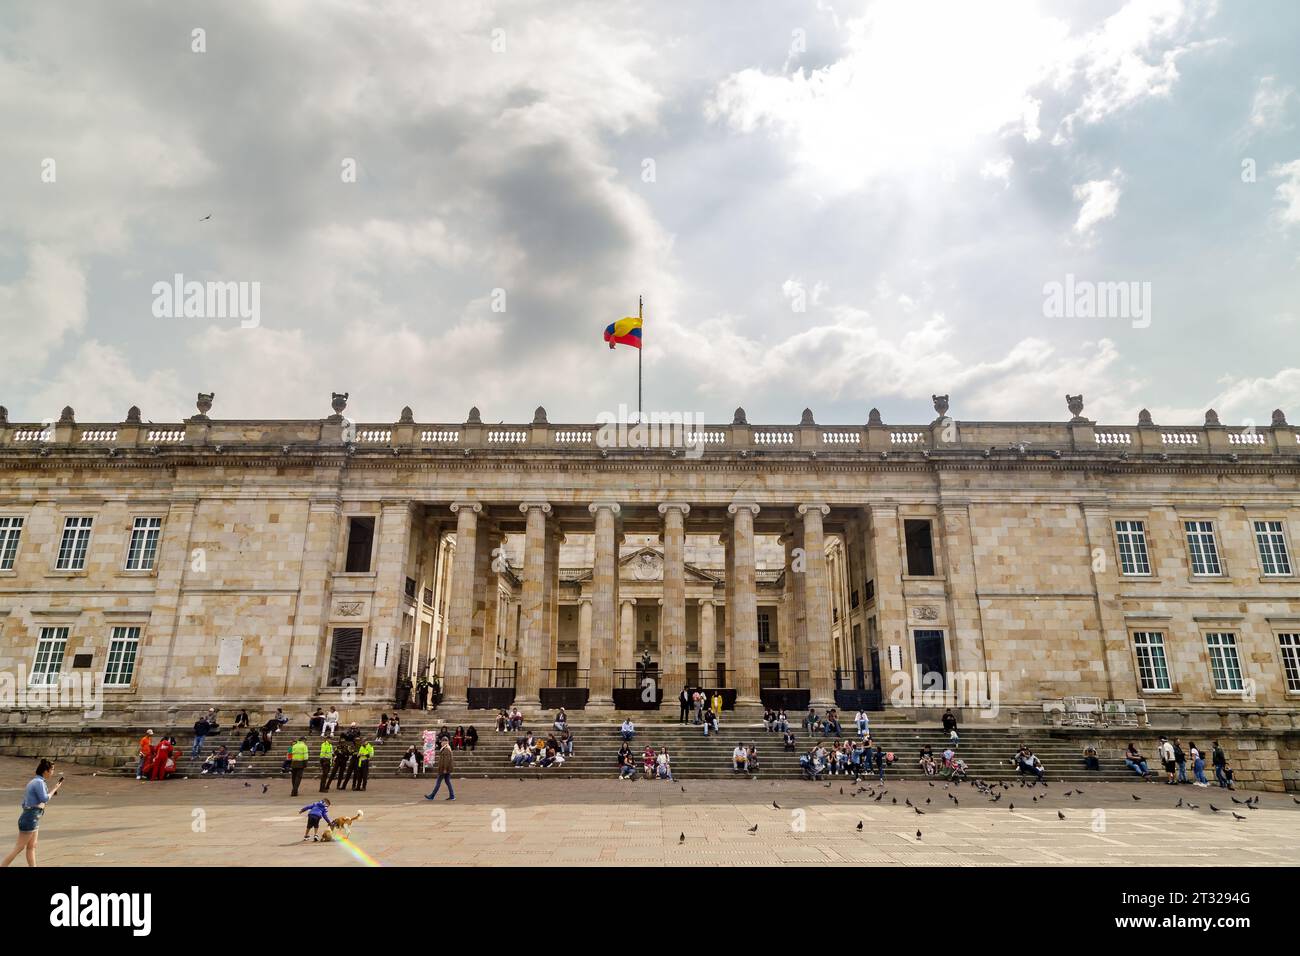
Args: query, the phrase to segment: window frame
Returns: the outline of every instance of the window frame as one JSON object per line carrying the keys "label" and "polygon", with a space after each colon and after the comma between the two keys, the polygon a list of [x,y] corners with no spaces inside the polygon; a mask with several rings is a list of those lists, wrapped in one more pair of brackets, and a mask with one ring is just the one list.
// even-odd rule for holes
{"label": "window frame", "polygon": [[[38,631],[32,664],[27,683],[30,687],[49,686],[58,686],[63,674],[62,669],[71,633],[71,625],[42,625]],[[56,667],[52,669],[48,666],[53,657],[52,651],[47,651],[44,658],[45,667],[41,668],[42,658],[42,647],[46,644],[60,644]],[[49,637],[46,632],[63,632],[61,637]],[[51,675],[55,678],[52,681],[48,679]],[[44,679],[37,680],[38,675]]]}
{"label": "window frame", "polygon": [[[1300,695],[1300,630],[1295,631],[1281,631],[1276,633],[1285,691],[1288,695]],[[1295,677],[1293,681],[1291,676],[1294,672]]]}
{"label": "window frame", "polygon": [[[0,514],[0,523],[7,523],[0,527],[0,573],[7,573],[14,572],[22,542],[23,532],[26,527],[25,515],[5,514]],[[11,526],[9,522],[17,522]]]}
{"label": "window frame", "polygon": [[[161,546],[161,538],[163,527],[163,516],[156,514],[133,515],[131,527],[127,537],[126,553],[123,560],[123,571],[144,574],[152,573],[156,570],[158,556]],[[155,532],[152,550],[149,554],[150,562],[148,566],[131,567],[137,531],[144,531],[146,543],[149,531]],[[140,522],[158,522],[155,527],[139,528]],[[137,560],[142,559],[145,553],[143,547]]]}
{"label": "window frame", "polygon": [[[64,516],[63,526],[60,534],[59,541],[54,558],[54,571],[60,573],[81,573],[85,572],[93,536],[95,517],[91,515],[79,514],[69,514]],[[84,545],[80,554],[80,562],[77,566],[61,567],[64,558],[65,546],[71,531],[74,535],[81,530],[85,531]],[[83,526],[73,527],[68,526],[74,521],[84,521],[88,523]],[[75,543],[72,549],[75,556]]]}
{"label": "window frame", "polygon": [[[1210,668],[1211,688],[1214,693],[1220,695],[1242,696],[1246,689],[1246,676],[1241,657],[1237,631],[1205,631],[1202,636],[1207,656],[1207,662]],[[1225,663],[1228,656],[1222,653],[1224,648],[1231,648],[1233,661],[1240,686],[1234,687],[1220,687],[1216,669],[1216,657],[1222,658]],[[1226,642],[1221,641],[1211,641],[1211,638],[1226,638],[1232,639]],[[1225,677],[1231,677],[1225,665]],[[1217,656],[1215,652],[1216,648],[1221,652]]]}
{"label": "window frame", "polygon": [[[1146,520],[1133,518],[1116,518],[1113,522],[1113,532],[1115,543],[1118,570],[1121,577],[1128,578],[1154,578],[1151,556],[1150,542],[1147,535]],[[1120,525],[1135,525],[1140,536],[1141,556],[1146,570],[1125,571],[1125,543],[1133,544],[1128,537],[1134,534],[1133,528],[1121,528]]]}
{"label": "window frame", "polygon": [[[1251,518],[1252,535],[1255,541],[1255,549],[1261,577],[1269,579],[1287,579],[1295,576],[1295,566],[1292,557],[1286,520],[1278,518]],[[1276,533],[1270,528],[1265,529],[1266,534],[1276,534],[1280,540],[1281,554],[1286,562],[1286,571],[1269,571],[1266,567],[1265,552],[1260,536],[1260,525],[1277,525]]]}
{"label": "window frame", "polygon": [[[1140,693],[1167,695],[1175,692],[1174,682],[1169,659],[1166,630],[1131,630],[1130,637],[1135,663],[1135,669]],[[1145,686],[1143,677],[1144,647],[1150,660],[1152,675],[1156,677],[1154,657],[1149,653],[1151,648],[1158,648],[1161,666],[1167,686]],[[1149,638],[1158,638],[1158,642],[1152,642]]]}
{"label": "window frame", "polygon": [[[105,660],[103,676],[105,689],[116,690],[133,688],[138,667],[142,627],[138,625],[113,625],[110,630],[107,654]],[[126,681],[109,679],[114,666],[114,648],[119,644],[125,646],[130,645],[130,659],[127,665],[128,677]],[[117,662],[120,676],[122,657]],[[130,632],[135,632],[133,637],[121,636]]]}
{"label": "window frame", "polygon": [[[1187,549],[1190,575],[1196,578],[1222,578],[1227,576],[1225,571],[1221,553],[1217,541],[1217,531],[1213,519],[1195,518],[1182,519],[1184,542]],[[1196,570],[1198,548],[1204,561],[1205,555],[1205,540],[1208,540],[1210,551],[1216,570]],[[1195,547],[1193,544],[1193,535],[1200,539]],[[1192,530],[1191,525],[1204,526]]]}
{"label": "window frame", "polygon": [[[928,515],[900,515],[903,571],[905,578],[930,580],[943,577],[943,572],[935,537],[935,518]],[[910,556],[910,550],[908,542],[908,524],[915,522],[927,525],[929,536],[929,552],[931,567],[929,574],[913,571]]]}

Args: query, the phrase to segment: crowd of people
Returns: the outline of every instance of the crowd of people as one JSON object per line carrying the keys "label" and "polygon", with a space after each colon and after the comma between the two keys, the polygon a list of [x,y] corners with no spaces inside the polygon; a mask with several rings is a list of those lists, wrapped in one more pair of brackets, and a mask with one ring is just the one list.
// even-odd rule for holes
{"label": "crowd of people", "polygon": [[[1204,753],[1193,741],[1189,741],[1185,750],[1179,738],[1170,739],[1161,735],[1158,742],[1158,755],[1167,785],[1190,784],[1200,787],[1210,787],[1205,772],[1206,759]],[[1234,770],[1218,740],[1212,742],[1210,760],[1218,787],[1226,789],[1235,789]],[[1157,772],[1151,769],[1147,759],[1131,740],[1127,745],[1124,755],[1125,766],[1135,774],[1144,779],[1158,776]],[[1192,779],[1188,777],[1188,763],[1192,768]]]}

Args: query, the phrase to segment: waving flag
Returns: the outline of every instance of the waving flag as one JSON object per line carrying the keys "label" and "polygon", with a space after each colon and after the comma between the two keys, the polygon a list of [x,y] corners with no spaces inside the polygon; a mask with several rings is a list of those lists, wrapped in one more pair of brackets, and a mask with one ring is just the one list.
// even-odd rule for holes
{"label": "waving flag", "polygon": [[604,340],[608,343],[610,350],[614,349],[616,344],[624,344],[640,349],[642,345],[642,319],[638,317],[625,317],[607,326],[604,332]]}

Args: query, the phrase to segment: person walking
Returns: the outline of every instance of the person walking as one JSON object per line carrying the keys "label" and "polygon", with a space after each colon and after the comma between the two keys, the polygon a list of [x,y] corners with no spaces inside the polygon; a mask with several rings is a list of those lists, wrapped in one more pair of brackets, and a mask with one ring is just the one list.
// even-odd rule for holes
{"label": "person walking", "polygon": [[1163,768],[1167,776],[1166,785],[1176,785],[1175,775],[1176,771],[1175,751],[1172,744],[1166,737],[1160,737],[1159,750]]}
{"label": "person walking", "polygon": [[370,764],[375,752],[373,744],[369,741],[365,741],[358,749],[357,756],[357,768],[353,783],[353,791],[363,791],[367,789]]}
{"label": "person walking", "polygon": [[201,716],[195,723],[193,727],[195,738],[190,755],[192,759],[198,758],[201,754],[201,749],[205,738],[209,733],[211,729],[209,722],[206,716]]}
{"label": "person walking", "polygon": [[714,716],[713,721],[715,732],[723,710],[723,699],[719,690],[715,690],[711,701],[711,705]]}
{"label": "person walking", "polygon": [[292,787],[291,796],[298,796],[299,787],[309,758],[309,750],[303,738],[299,736],[289,750]]}
{"label": "person walking", "polygon": [[438,755],[436,766],[437,777],[433,791],[424,797],[428,800],[434,800],[444,780],[448,787],[448,795],[447,800],[454,800],[455,796],[452,784],[452,774],[454,767],[454,759],[449,741],[444,739]]}
{"label": "person walking", "polygon": [[1218,741],[1214,741],[1212,752],[1212,763],[1219,788],[1227,788],[1229,784],[1225,771],[1227,763],[1226,756]]}
{"label": "person walking", "polygon": [[138,752],[138,761],[136,777],[137,780],[144,779],[145,768],[149,764],[150,758],[153,748],[153,739],[154,730],[148,729],[145,734],[140,740]]}
{"label": "person walking", "polygon": [[1194,786],[1203,787],[1208,787],[1208,782],[1205,776],[1204,771],[1205,762],[1204,757],[1193,741],[1189,741],[1189,750],[1193,766]]}
{"label": "person walking", "polygon": [[35,775],[25,788],[18,825],[18,837],[13,849],[0,863],[0,867],[8,867],[20,852],[24,852],[29,867],[36,867],[36,854],[39,822],[45,811],[49,802],[61,788],[63,780],[62,775],[52,789],[48,789],[48,782],[53,774],[54,764],[47,759],[41,759],[37,765]]}
{"label": "person walking", "polygon": [[1181,746],[1180,740],[1176,737],[1172,743],[1174,758],[1177,770],[1177,783],[1182,784],[1189,783],[1186,771],[1186,755]]}
{"label": "person walking", "polygon": [[334,751],[333,746],[329,739],[322,739],[320,746],[319,757],[320,774],[319,792],[323,793],[328,792]]}

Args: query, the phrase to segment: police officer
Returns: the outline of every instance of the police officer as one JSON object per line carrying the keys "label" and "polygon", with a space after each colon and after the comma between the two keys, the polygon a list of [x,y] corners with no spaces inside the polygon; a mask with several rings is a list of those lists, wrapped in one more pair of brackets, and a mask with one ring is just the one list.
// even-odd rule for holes
{"label": "police officer", "polygon": [[328,793],[334,749],[328,738],[324,738],[321,742],[319,756],[319,764],[321,773],[319,791]]}
{"label": "police officer", "polygon": [[365,741],[359,747],[357,753],[357,766],[353,782],[353,790],[366,790],[371,760],[374,754],[374,745],[369,741]]}
{"label": "police officer", "polygon": [[291,796],[297,796],[299,788],[309,757],[309,751],[305,741],[302,737],[298,737],[290,749],[292,789]]}

